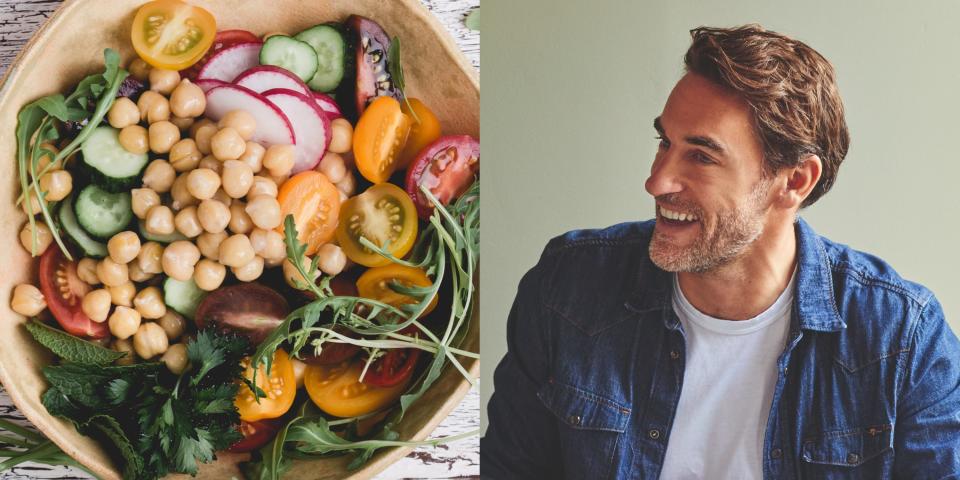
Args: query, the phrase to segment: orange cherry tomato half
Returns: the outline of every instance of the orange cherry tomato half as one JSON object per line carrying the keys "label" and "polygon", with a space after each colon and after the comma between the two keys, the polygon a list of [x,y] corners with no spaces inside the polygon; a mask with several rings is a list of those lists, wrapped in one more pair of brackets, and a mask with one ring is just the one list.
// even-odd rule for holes
{"label": "orange cherry tomato half", "polygon": [[336,235],[340,246],[349,259],[359,264],[370,267],[386,265],[393,262],[361,244],[360,238],[364,237],[376,245],[387,250],[391,255],[400,258],[407,254],[413,247],[418,231],[418,220],[416,208],[407,193],[402,189],[391,183],[383,183],[372,186],[361,194],[348,199],[341,205],[340,218],[343,219],[336,228]]}
{"label": "orange cherry tomato half", "polygon": [[[293,214],[299,241],[307,245],[306,255],[313,255],[324,244],[330,241],[334,236],[340,214],[340,195],[335,185],[322,173],[315,171],[306,171],[295,175],[284,182],[280,188],[277,197],[281,210],[281,216],[285,219],[288,214]],[[284,229],[282,224],[276,229],[283,235]]]}
{"label": "orange cherry tomato half", "polygon": [[134,17],[131,37],[134,49],[143,60],[155,67],[176,70],[185,69],[201,59],[213,43],[216,33],[216,22],[214,16],[203,8],[189,5],[179,0],[155,0],[141,6]]}
{"label": "orange cherry tomato half", "polygon": [[383,408],[395,402],[403,394],[412,376],[408,376],[406,380],[390,387],[377,387],[360,382],[359,378],[365,362],[358,360],[333,366],[317,365],[309,365],[305,373],[304,383],[311,400],[324,412],[337,417],[352,417],[366,414]]}
{"label": "orange cherry tomato half", "polygon": [[[419,99],[408,97],[406,102],[401,102],[401,111],[411,117],[412,121],[408,138],[401,153],[396,170],[406,169],[422,149],[442,136],[440,122],[430,109]],[[411,107],[416,116],[411,113]]]}
{"label": "orange cherry tomato half", "polygon": [[363,177],[375,184],[385,183],[398,167],[401,152],[407,140],[411,127],[412,119],[401,111],[400,103],[393,97],[381,96],[372,101],[358,120],[353,135],[353,149],[356,165]]}
{"label": "orange cherry tomato half", "polygon": [[[419,303],[417,299],[394,291],[389,285],[393,281],[405,286],[430,287],[433,283],[423,270],[419,268],[394,263],[384,266],[370,268],[359,277],[357,281],[358,292],[361,297],[370,298],[397,307],[406,304],[412,304]],[[438,300],[435,294],[421,316],[428,314],[436,307]]]}
{"label": "orange cherry tomato half", "polygon": [[[296,380],[292,363],[287,353],[282,350],[276,350],[273,359],[270,374],[266,374],[266,365],[260,364],[255,385],[268,396],[259,398],[259,404],[253,393],[244,382],[239,385],[238,395],[235,401],[241,420],[251,422],[279,417],[288,411],[292,405],[296,394]],[[253,369],[250,364],[250,358],[243,359],[243,364],[246,369],[244,375],[247,380],[253,381]]]}

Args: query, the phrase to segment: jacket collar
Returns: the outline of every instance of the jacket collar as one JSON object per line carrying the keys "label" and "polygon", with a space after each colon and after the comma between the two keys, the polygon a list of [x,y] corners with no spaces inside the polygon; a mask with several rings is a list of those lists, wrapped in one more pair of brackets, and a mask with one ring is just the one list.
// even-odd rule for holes
{"label": "jacket collar", "polygon": [[[797,244],[797,277],[794,295],[794,314],[799,316],[799,327],[806,330],[821,331],[838,331],[846,327],[836,307],[833,282],[830,263],[823,244],[819,237],[806,221],[798,216],[795,225]],[[633,290],[640,293],[625,303],[626,307],[634,312],[641,313],[656,310],[672,310],[672,274],[662,270],[650,261],[648,252],[642,252],[643,260],[637,284]],[[669,328],[675,329],[679,322],[675,315],[666,315],[662,315]]]}

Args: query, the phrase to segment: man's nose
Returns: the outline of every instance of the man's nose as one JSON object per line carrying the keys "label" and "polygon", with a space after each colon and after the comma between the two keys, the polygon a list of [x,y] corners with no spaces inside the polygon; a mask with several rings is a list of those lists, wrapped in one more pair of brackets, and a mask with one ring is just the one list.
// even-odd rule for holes
{"label": "man's nose", "polygon": [[645,183],[645,188],[648,193],[654,197],[678,192],[682,190],[678,166],[679,158],[671,152],[661,152],[656,155],[652,166],[650,175]]}

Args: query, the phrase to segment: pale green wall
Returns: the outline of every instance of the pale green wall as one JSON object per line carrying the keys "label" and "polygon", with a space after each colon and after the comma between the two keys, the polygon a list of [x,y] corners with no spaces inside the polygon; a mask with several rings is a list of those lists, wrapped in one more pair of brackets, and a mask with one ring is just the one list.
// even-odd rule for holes
{"label": "pale green wall", "polygon": [[960,289],[955,280],[960,260],[960,27],[960,2],[716,1],[483,0],[483,88],[481,124],[484,155],[483,174],[481,311],[483,367],[482,378],[483,425],[486,429],[486,403],[493,390],[492,373],[505,351],[505,321],[521,275],[535,263],[548,238],[569,230],[653,217],[653,203],[643,187],[656,148],[651,120],[659,114],[670,90],[682,74],[682,57],[690,42],[689,30],[699,25],[730,26],[753,22],[808,43],[834,64],[851,134],[851,147],[833,189],[816,204],[800,214],[822,235],[884,258],[905,277],[926,285],[937,294],[955,331],[960,331]]}

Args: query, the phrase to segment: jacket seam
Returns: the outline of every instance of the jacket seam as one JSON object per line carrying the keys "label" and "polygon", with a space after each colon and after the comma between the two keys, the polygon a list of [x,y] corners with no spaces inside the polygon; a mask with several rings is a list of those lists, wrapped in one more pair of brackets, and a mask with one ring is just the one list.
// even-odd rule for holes
{"label": "jacket seam", "polygon": [[[913,331],[909,333],[910,339],[909,346],[912,347],[907,350],[912,350],[923,331],[924,327],[923,323],[924,315],[929,304],[929,297],[928,301],[923,303],[912,326]],[[907,356],[903,362],[900,378],[898,380],[897,392],[898,406],[904,395],[904,389],[906,378],[910,373],[912,360],[911,356]]]}
{"label": "jacket seam", "polygon": [[[925,300],[919,297],[913,292],[897,284],[872,275],[869,275],[857,269],[855,265],[846,261],[839,261],[832,264],[832,270],[836,273],[847,273],[861,284],[865,286],[875,286],[885,288],[905,296],[920,305],[925,305]],[[841,270],[837,268],[843,266],[848,267],[847,269]]]}
{"label": "jacket seam", "polygon": [[623,406],[607,398],[595,393],[561,382],[556,381],[553,377],[548,379],[548,383],[571,390],[579,396],[583,397],[593,402],[616,409],[619,413],[628,415],[631,413],[631,409]]}
{"label": "jacket seam", "polygon": [[834,355],[834,361],[840,365],[850,373],[854,373],[872,365],[884,359],[912,351],[909,347],[904,349],[900,349],[886,353],[861,365],[854,367],[849,366],[838,357]]}

